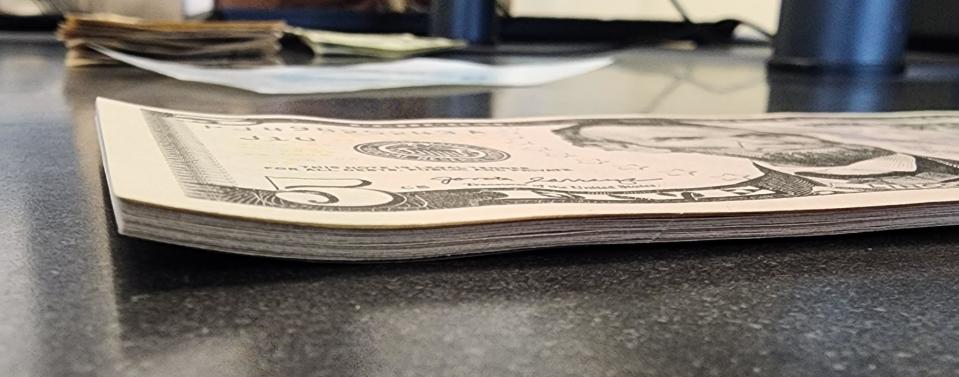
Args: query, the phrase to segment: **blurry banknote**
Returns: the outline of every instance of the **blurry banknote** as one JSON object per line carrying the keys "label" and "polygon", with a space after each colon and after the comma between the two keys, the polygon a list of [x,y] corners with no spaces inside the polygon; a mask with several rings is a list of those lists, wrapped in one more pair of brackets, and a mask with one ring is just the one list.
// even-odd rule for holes
{"label": "blurry banknote", "polygon": [[345,33],[289,27],[286,32],[298,37],[313,50],[316,55],[350,55],[392,59],[403,58],[416,55],[465,47],[465,42],[446,38],[428,37],[421,37],[410,34],[375,34]]}

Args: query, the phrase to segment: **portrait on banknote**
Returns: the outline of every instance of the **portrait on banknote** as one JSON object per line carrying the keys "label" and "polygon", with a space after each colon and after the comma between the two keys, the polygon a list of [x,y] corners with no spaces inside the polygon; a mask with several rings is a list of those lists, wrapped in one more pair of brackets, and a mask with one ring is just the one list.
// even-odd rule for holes
{"label": "portrait on banknote", "polygon": [[[638,118],[624,119],[582,120],[576,125],[555,132],[574,145],[610,151],[634,150],[670,153],[688,153],[748,159],[767,175],[773,171],[781,173],[776,179],[788,178],[789,183],[779,182],[775,184],[791,187],[805,187],[807,194],[818,193],[875,191],[950,186],[959,180],[959,161],[898,152],[880,147],[844,142],[831,141],[803,134],[737,128],[733,126],[717,126],[691,120]],[[830,119],[823,119],[818,126],[829,127]]]}

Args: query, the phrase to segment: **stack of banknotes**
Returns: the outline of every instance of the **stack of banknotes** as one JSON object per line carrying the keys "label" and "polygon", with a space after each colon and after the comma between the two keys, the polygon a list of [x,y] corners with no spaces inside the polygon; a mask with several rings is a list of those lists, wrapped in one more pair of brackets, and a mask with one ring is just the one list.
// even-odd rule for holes
{"label": "stack of banknotes", "polygon": [[104,169],[120,234],[210,250],[286,258],[364,261],[434,258],[567,246],[807,236],[959,225],[959,112],[926,112],[867,114],[763,114],[748,116],[659,116],[630,115],[503,119],[440,119],[368,121],[275,115],[224,115],[193,113],[134,105],[100,98],[96,107]]}
{"label": "stack of banknotes", "polygon": [[97,51],[92,46],[145,57],[207,65],[258,65],[279,63],[280,39],[286,34],[294,36],[308,47],[317,56],[348,56],[385,59],[397,59],[464,47],[464,41],[441,38],[420,37],[409,34],[372,34],[346,33],[290,27],[280,21],[154,21],[109,14],[69,15],[58,30],[58,36],[68,47],[67,66],[118,64],[117,61]]}
{"label": "stack of banknotes", "polygon": [[258,65],[278,62],[278,54],[281,47],[279,42],[287,25],[281,21],[250,21],[234,22],[198,21],[153,21],[108,14],[88,14],[84,15],[69,15],[59,28],[58,37],[68,46],[67,66],[118,64],[114,60],[90,48],[97,46],[148,57],[202,64]]}

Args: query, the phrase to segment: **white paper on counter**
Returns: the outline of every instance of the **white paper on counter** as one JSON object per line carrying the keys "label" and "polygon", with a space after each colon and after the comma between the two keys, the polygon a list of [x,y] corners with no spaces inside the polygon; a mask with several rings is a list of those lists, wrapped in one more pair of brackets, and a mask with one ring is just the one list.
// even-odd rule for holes
{"label": "white paper on counter", "polygon": [[529,86],[543,84],[586,73],[610,65],[614,60],[609,57],[603,57],[542,63],[491,65],[454,60],[430,58],[417,58],[379,63],[367,63],[338,66],[277,66],[246,68],[226,68],[206,67],[158,60],[135,56],[100,47],[94,47],[95,50],[122,62],[180,80],[226,86],[264,94],[297,94],[351,92],[365,90],[410,87],[456,85],[461,86]]}

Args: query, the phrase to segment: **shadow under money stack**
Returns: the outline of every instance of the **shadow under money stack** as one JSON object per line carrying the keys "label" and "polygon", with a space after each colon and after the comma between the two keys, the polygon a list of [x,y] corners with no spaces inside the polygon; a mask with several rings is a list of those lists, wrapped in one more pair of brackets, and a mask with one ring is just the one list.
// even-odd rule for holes
{"label": "shadow under money stack", "polygon": [[279,42],[286,24],[280,21],[254,21],[232,22],[202,21],[157,21],[103,14],[69,15],[58,29],[58,38],[64,42],[68,49],[66,63],[69,67],[118,64],[120,63],[90,48],[94,45],[146,57],[208,65],[252,65],[273,64],[279,62],[278,55],[281,47]]}

